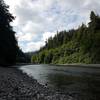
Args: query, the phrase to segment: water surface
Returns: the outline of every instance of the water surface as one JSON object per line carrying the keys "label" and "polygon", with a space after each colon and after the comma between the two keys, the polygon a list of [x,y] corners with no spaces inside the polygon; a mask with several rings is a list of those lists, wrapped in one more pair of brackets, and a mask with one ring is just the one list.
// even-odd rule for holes
{"label": "water surface", "polygon": [[48,85],[47,86],[57,90],[59,92],[63,92],[61,93],[72,95],[70,96],[75,96],[75,98],[81,98],[81,100],[100,100],[100,68],[98,67],[94,68],[96,67],[92,67],[88,66],[90,67],[74,66],[62,66],[46,65],[28,65],[26,66],[22,66],[20,69],[24,72],[28,74],[30,76],[36,79],[37,79],[38,82],[44,85]]}

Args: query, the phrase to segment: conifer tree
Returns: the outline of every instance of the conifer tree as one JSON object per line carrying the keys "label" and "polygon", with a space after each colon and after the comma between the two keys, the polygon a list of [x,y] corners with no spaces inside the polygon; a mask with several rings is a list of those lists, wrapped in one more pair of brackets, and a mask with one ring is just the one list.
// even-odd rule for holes
{"label": "conifer tree", "polygon": [[0,0],[0,65],[8,65],[6,66],[14,64],[16,61],[16,54],[18,49],[17,42],[15,36],[15,32],[13,30],[12,26],[10,25],[10,21],[11,23],[14,19],[15,18],[11,15],[13,14],[10,14],[8,9],[9,7],[5,4],[3,0]]}

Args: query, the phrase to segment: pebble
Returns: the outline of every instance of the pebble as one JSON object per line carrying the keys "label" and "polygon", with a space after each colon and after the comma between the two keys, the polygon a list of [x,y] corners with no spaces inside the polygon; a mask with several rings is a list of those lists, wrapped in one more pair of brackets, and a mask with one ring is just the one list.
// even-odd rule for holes
{"label": "pebble", "polygon": [[56,90],[53,90],[47,87],[47,85],[45,86],[42,85],[37,82],[38,81],[34,79],[30,77],[29,77],[24,73],[23,73],[19,70],[16,68],[6,68],[0,67],[0,100],[75,100],[71,97],[68,99],[68,95],[66,95],[58,93],[57,92]]}

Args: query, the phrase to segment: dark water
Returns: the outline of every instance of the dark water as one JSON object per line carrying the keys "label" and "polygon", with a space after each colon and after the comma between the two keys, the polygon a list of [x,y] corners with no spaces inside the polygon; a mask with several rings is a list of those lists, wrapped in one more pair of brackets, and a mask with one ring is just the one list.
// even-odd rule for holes
{"label": "dark water", "polygon": [[65,66],[67,67],[62,66],[40,65],[30,65],[26,66],[22,66],[20,69],[24,71],[22,72],[26,72],[29,75],[35,78],[40,83],[44,85],[46,85],[52,88],[58,90],[56,91],[61,92],[65,94],[68,94],[76,98],[81,98],[78,100],[100,100],[100,67],[92,68],[94,67],[87,67],[77,66],[79,67],[72,66],[74,67],[70,66]]}

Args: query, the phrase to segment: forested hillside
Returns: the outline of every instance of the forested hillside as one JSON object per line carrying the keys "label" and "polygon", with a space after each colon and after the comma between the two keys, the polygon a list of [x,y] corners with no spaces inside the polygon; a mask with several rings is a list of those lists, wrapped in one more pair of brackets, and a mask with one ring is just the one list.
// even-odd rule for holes
{"label": "forested hillside", "polygon": [[54,64],[58,64],[75,63],[100,63],[100,17],[97,15],[92,11],[90,15],[90,21],[87,26],[83,24],[77,29],[73,29],[68,31],[64,31],[58,32],[57,33],[53,38],[51,37],[46,41],[46,45],[40,49],[37,53],[33,55],[31,61],[34,63],[43,63],[50,64],[50,63]]}

